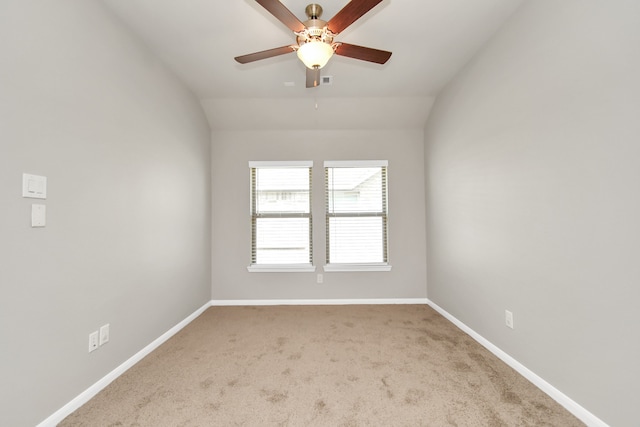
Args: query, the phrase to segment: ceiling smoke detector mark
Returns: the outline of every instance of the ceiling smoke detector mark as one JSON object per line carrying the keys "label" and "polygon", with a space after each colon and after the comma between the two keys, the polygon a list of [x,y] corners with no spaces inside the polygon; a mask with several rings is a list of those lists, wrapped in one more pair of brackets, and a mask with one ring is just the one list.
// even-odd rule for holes
{"label": "ceiling smoke detector mark", "polygon": [[293,87],[295,86],[295,82],[291,81],[285,81],[284,84],[285,87]]}
{"label": "ceiling smoke detector mark", "polygon": [[333,76],[321,76],[321,85],[330,85],[332,84]]}

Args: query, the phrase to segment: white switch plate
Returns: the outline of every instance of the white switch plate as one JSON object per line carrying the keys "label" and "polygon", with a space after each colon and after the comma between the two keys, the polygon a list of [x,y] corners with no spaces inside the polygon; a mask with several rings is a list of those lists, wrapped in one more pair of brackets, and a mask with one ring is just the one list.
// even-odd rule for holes
{"label": "white switch plate", "polygon": [[46,206],[41,204],[32,204],[31,221],[31,227],[44,227],[46,224]]}
{"label": "white switch plate", "polygon": [[101,346],[105,344],[109,341],[109,328],[110,328],[109,324],[106,324],[101,327],[99,331],[99,345]]}
{"label": "white switch plate", "polygon": [[317,274],[317,283],[319,284],[323,283],[323,274]]}
{"label": "white switch plate", "polygon": [[23,173],[22,196],[24,197],[31,198],[46,199],[47,195],[47,179],[45,176],[41,176]]}

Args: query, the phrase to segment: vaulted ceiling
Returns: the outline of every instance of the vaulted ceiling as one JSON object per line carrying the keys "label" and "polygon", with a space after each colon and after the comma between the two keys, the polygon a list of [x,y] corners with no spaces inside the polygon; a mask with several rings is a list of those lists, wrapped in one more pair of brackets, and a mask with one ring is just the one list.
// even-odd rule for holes
{"label": "vaulted ceiling", "polygon": [[[387,64],[379,65],[335,55],[322,70],[322,76],[332,76],[331,84],[305,89],[305,67],[293,53],[242,65],[233,60],[236,56],[295,43],[295,35],[255,0],[102,0],[201,100],[212,129],[285,129],[422,128],[436,95],[508,18],[523,0],[384,0],[339,35],[335,40],[394,52]],[[322,0],[323,19],[328,20],[344,7],[348,0]],[[302,21],[307,20],[304,11],[310,0],[282,0],[283,4]]]}

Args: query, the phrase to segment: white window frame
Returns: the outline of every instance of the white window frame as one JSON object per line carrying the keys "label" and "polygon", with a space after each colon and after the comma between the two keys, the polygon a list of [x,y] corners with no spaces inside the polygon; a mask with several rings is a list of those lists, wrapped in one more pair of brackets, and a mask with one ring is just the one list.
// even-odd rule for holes
{"label": "white window frame", "polygon": [[[312,262],[308,263],[292,264],[253,264],[253,254],[251,254],[251,262],[247,269],[250,273],[263,272],[273,273],[276,272],[315,272],[316,269]],[[313,166],[313,161],[249,161],[250,175],[252,169],[261,168],[299,168],[306,167],[312,170]],[[255,243],[254,241],[255,235],[253,232],[254,210],[254,200],[253,184],[250,183],[251,188],[250,195],[250,218],[252,222],[251,245],[251,251],[253,252]],[[309,218],[310,236],[309,240],[310,248],[310,257],[313,258],[313,248],[312,233],[313,227],[312,214],[312,210],[310,206],[308,217]],[[310,179],[309,186],[309,193],[310,205],[312,204],[312,183]],[[294,217],[300,217],[299,215]]]}
{"label": "white window frame", "polygon": [[[371,272],[390,271],[392,267],[389,262],[388,231],[389,226],[388,222],[389,214],[388,199],[389,201],[388,182],[388,160],[342,160],[338,161],[324,161],[325,181],[325,214],[326,236],[326,263],[322,269],[327,272],[351,272],[355,271],[362,272]],[[386,178],[383,182],[384,211],[383,215],[386,229],[386,235],[384,239],[386,261],[373,263],[329,263],[330,255],[330,238],[329,219],[332,215],[329,211],[329,205],[328,201],[329,193],[327,177],[327,168],[339,168],[341,167],[348,168],[360,168],[383,167],[386,169]]]}

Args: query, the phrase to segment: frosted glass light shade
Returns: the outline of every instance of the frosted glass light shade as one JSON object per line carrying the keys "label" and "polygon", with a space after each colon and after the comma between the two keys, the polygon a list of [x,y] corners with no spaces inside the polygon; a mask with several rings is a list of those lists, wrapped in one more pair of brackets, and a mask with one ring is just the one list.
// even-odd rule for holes
{"label": "frosted glass light shade", "polygon": [[334,53],[333,49],[330,44],[320,41],[311,41],[304,44],[298,48],[297,53],[298,57],[305,65],[307,67],[312,69],[317,66],[319,68],[324,67]]}

